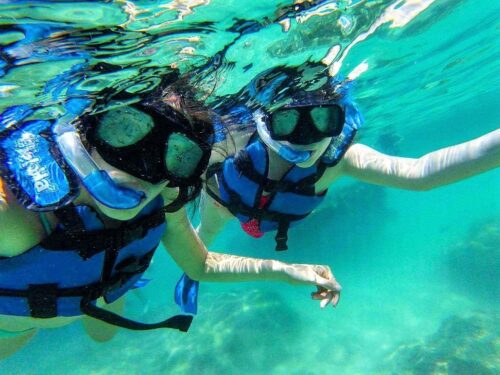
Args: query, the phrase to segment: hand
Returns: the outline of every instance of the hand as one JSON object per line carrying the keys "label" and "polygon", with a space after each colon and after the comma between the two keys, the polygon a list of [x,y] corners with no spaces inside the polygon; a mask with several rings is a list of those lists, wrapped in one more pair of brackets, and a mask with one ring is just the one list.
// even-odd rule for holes
{"label": "hand", "polygon": [[319,265],[296,264],[292,264],[287,267],[286,272],[291,278],[291,282],[313,284],[317,286],[317,291],[311,294],[312,298],[316,300],[320,300],[320,307],[325,308],[330,302],[334,308],[339,302],[341,287],[340,285],[336,280],[329,266]]}

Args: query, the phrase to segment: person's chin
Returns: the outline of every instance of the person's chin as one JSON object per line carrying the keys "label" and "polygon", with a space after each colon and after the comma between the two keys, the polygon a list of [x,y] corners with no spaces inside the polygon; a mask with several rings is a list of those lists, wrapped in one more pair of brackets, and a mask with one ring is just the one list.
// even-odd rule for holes
{"label": "person's chin", "polygon": [[137,216],[141,210],[144,204],[142,204],[135,208],[123,210],[124,209],[113,209],[98,203],[98,207],[101,212],[108,217],[114,220],[123,221],[127,221],[131,220]]}
{"label": "person's chin", "polygon": [[315,164],[315,162],[318,160],[310,160],[300,163],[295,164],[300,168],[308,168]]}
{"label": "person's chin", "polygon": [[318,161],[321,156],[321,153],[315,152],[314,151],[310,158],[306,161],[301,163],[297,163],[296,165],[301,168],[308,168],[312,166]]}

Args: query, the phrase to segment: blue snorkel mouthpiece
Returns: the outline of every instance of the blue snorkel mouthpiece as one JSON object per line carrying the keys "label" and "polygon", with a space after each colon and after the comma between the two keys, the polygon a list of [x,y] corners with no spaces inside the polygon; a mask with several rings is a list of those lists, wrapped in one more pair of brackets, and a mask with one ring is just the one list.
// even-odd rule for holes
{"label": "blue snorkel mouthpiece", "polygon": [[281,142],[272,139],[270,134],[265,124],[265,114],[260,110],[256,110],[254,113],[254,120],[257,126],[257,131],[260,137],[265,144],[279,155],[288,162],[296,164],[305,162],[310,159],[312,153],[308,151],[297,150]]}
{"label": "blue snorkel mouthpiece", "polygon": [[57,120],[52,130],[54,134],[56,142],[65,160],[80,179],[82,183],[94,199],[106,206],[113,209],[132,209],[136,207],[141,203],[145,196],[143,192],[138,191],[117,185],[105,171],[100,170],[83,145],[76,129],[72,122],[74,118],[71,114],[67,114]]}

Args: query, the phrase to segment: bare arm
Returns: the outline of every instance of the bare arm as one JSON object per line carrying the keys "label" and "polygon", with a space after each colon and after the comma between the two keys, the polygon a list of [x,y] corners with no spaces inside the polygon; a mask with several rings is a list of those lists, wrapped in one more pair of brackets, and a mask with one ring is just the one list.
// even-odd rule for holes
{"label": "bare arm", "polygon": [[224,254],[208,251],[197,235],[188,218],[184,209],[167,215],[167,229],[163,238],[163,243],[174,260],[187,274],[192,279],[202,281],[220,281],[229,282],[269,280],[308,285],[316,285],[329,290],[339,291],[340,287],[327,266],[290,264],[270,259],[261,259]]}
{"label": "bare arm", "polygon": [[500,166],[500,130],[495,130],[471,141],[438,150],[425,155],[417,159],[396,157],[383,154],[365,145],[357,144],[350,147],[341,163],[342,173],[353,177],[365,182],[411,190],[427,190],[455,182],[484,172]]}
{"label": "bare arm", "polygon": [[20,254],[39,243],[45,235],[43,227],[38,219],[38,215],[25,209],[17,203],[11,192],[8,190],[5,184],[0,177],[0,256],[15,256]]}

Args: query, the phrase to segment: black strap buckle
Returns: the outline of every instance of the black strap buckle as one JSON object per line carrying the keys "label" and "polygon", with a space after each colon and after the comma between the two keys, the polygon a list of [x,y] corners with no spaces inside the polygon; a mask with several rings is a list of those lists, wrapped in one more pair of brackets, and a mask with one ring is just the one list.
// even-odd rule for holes
{"label": "black strap buckle", "polygon": [[276,243],[275,251],[281,251],[288,250],[287,242],[288,238],[288,234],[287,236],[289,226],[289,222],[287,221],[280,221],[279,224],[277,233],[275,237]]}
{"label": "black strap buckle", "polygon": [[39,284],[37,285],[29,285],[28,288],[27,298],[31,316],[37,318],[52,318],[57,316],[57,304],[58,288],[57,284]]}

